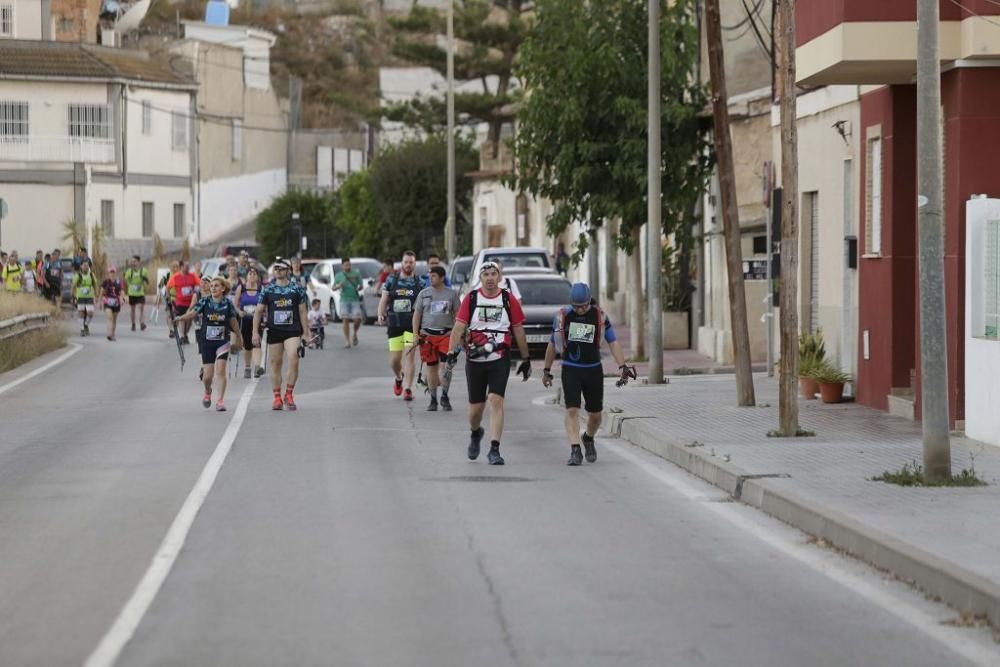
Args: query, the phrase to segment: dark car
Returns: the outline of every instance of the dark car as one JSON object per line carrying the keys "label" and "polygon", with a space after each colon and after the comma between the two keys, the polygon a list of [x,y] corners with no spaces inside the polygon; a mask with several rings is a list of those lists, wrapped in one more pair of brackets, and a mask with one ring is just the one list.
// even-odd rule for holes
{"label": "dark car", "polygon": [[542,358],[553,331],[553,326],[560,309],[569,304],[571,284],[566,278],[557,274],[544,274],[530,275],[517,275],[517,285],[521,295],[521,301],[525,316],[524,328],[531,358]]}

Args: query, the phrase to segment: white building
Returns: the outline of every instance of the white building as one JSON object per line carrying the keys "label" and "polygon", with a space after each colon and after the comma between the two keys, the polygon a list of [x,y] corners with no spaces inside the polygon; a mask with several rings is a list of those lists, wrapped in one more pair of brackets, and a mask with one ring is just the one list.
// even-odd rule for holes
{"label": "white building", "polygon": [[10,216],[3,221],[2,247],[22,250],[49,249],[62,244],[63,224],[71,219],[86,225],[88,239],[101,232],[110,240],[129,240],[136,252],[151,250],[154,233],[166,240],[180,241],[192,234],[195,181],[190,119],[194,116],[195,82],[147,54],[86,44],[0,39],[0,196],[8,202]]}

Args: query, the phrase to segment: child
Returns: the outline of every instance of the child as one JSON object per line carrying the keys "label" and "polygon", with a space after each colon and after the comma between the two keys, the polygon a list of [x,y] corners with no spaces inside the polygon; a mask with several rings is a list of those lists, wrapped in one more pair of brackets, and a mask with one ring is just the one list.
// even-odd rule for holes
{"label": "child", "polygon": [[315,340],[315,347],[322,350],[325,337],[325,330],[324,326],[325,322],[324,316],[320,308],[321,303],[319,299],[313,299],[311,303],[312,308],[308,313],[310,332]]}

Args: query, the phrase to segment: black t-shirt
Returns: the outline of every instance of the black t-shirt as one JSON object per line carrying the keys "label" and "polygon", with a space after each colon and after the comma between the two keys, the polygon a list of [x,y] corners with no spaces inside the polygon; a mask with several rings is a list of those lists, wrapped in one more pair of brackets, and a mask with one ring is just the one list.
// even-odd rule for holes
{"label": "black t-shirt", "polygon": [[395,273],[386,280],[383,291],[389,294],[388,313],[388,323],[391,328],[397,329],[412,330],[412,319],[418,294],[421,290],[420,280],[415,274],[409,277],[404,277],[399,273]]}
{"label": "black t-shirt", "polygon": [[299,306],[307,302],[307,296],[304,290],[300,285],[291,282],[287,285],[281,286],[275,281],[265,286],[260,293],[260,303],[265,304],[267,311],[267,327],[278,331],[302,333],[303,329],[300,317]]}
{"label": "black t-shirt", "polygon": [[[562,323],[559,330],[554,335],[563,337],[566,348],[563,353],[562,358],[564,365],[582,367],[597,366],[601,365],[601,355],[600,351],[601,337],[606,339],[610,324],[605,314],[597,308],[592,306],[585,314],[578,314],[571,309],[563,310],[561,315]],[[604,319],[603,323],[599,322],[599,317]],[[566,330],[561,330],[564,325]]]}

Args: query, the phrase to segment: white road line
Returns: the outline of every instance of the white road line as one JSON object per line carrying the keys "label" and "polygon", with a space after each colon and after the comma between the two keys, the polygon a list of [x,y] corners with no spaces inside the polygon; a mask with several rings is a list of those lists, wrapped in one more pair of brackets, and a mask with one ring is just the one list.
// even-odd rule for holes
{"label": "white road line", "polygon": [[5,392],[45,372],[67,360],[82,349],[81,345],[70,343],[69,346],[71,349],[53,360],[19,378],[4,385],[0,386],[0,394]]}
{"label": "white road line", "polygon": [[[789,539],[767,523],[776,520],[759,513],[760,521],[747,521],[747,510],[757,511],[743,504],[705,503],[703,506],[778,551],[802,563],[895,616],[974,664],[984,667],[996,667],[1000,662],[1000,650],[993,645],[978,642],[968,636],[959,636],[956,628],[942,625],[939,618],[891,593],[885,586],[879,587],[843,565],[837,563],[838,556],[834,557],[815,546]],[[704,485],[708,483],[689,476],[686,472],[651,454],[641,454],[633,450],[631,445],[621,445],[604,440],[603,446],[691,500],[705,500]]]}
{"label": "white road line", "polygon": [[229,424],[212,455],[204,467],[198,479],[172,523],[143,577],[111,627],[85,663],[83,667],[112,667],[136,631],[178,558],[195,519],[206,499],[230,451],[247,413],[250,400],[257,383],[255,379],[245,389]]}

